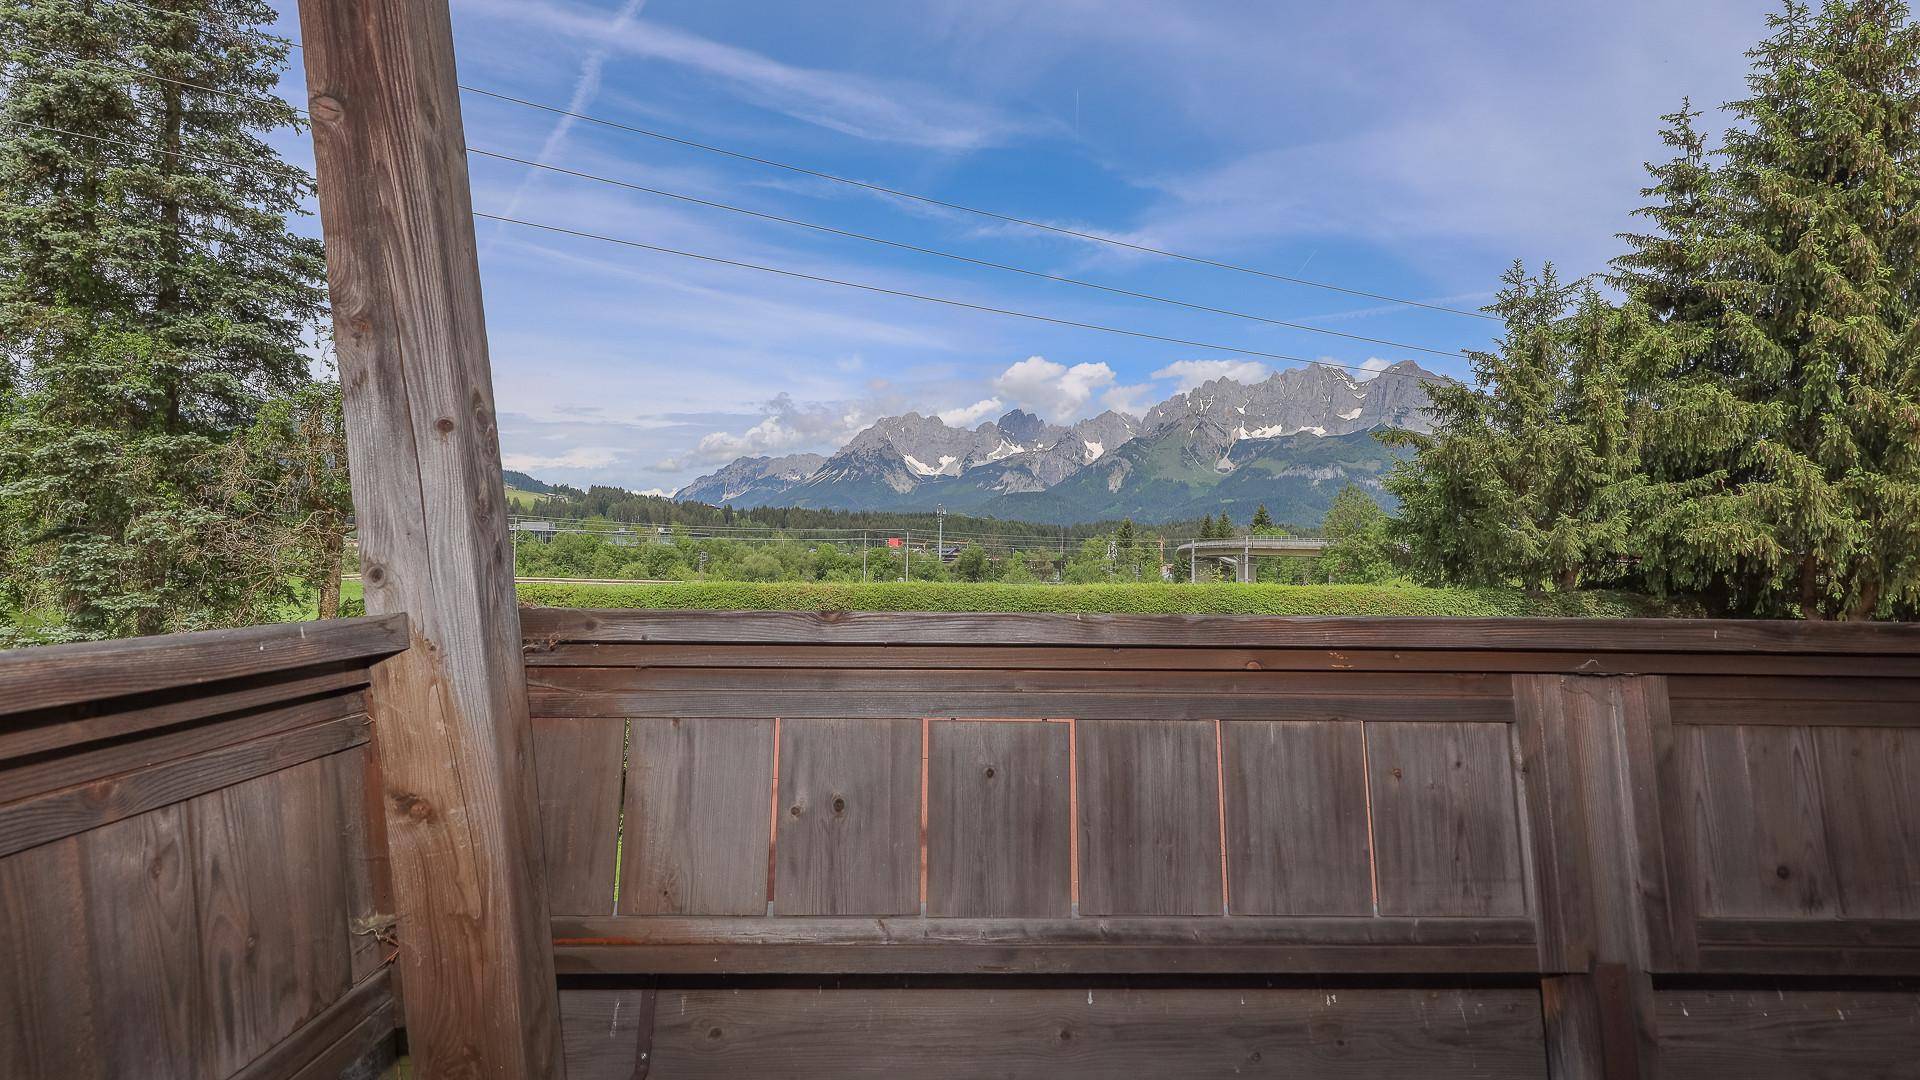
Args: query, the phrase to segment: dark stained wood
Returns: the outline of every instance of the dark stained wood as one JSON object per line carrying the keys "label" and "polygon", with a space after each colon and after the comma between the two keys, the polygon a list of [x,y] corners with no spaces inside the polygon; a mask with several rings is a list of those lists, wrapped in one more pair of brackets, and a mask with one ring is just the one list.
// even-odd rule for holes
{"label": "dark stained wood", "polygon": [[390,868],[386,858],[385,819],[376,756],[367,745],[322,759],[331,766],[338,817],[335,829],[339,835],[341,868],[345,881],[350,977],[356,985],[385,967],[395,939],[391,929],[394,907]]}
{"label": "dark stained wood", "polygon": [[1920,949],[1920,919],[1822,919],[1706,918],[1698,923],[1698,939],[1704,945],[1747,945],[1819,948],[1857,948],[1862,947]]}
{"label": "dark stained wood", "polygon": [[561,1022],[568,1080],[642,1080],[650,1073],[650,1052],[656,992],[650,989],[565,989],[560,992]]}
{"label": "dark stained wood", "polygon": [[1398,915],[1496,916],[1524,914],[1526,908],[1508,728],[1499,724],[1377,723],[1366,726],[1380,913]]}
{"label": "dark stained wood", "polygon": [[267,626],[37,648],[0,653],[0,716],[121,696],[204,684],[343,661],[370,661],[400,652],[407,647],[408,623],[404,615]]}
{"label": "dark stained wood", "polygon": [[1903,730],[1848,728],[1825,728],[1814,733],[1821,779],[1821,810],[1842,913],[1849,919],[1899,918],[1920,920],[1920,715],[1913,715],[1911,725]]}
{"label": "dark stained wood", "polygon": [[410,648],[376,668],[372,694],[388,807],[388,838],[404,948],[398,953],[410,1050],[418,1073],[503,1079],[563,1076],[557,995],[548,945],[543,843],[485,323],[477,263],[450,18],[443,0],[301,0],[299,10],[335,341],[341,376],[367,611],[408,613]]}
{"label": "dark stained wood", "polygon": [[1673,971],[1685,969],[1680,955],[1691,947],[1694,916],[1686,870],[1689,857],[1683,852],[1685,827],[1668,825],[1670,820],[1684,820],[1684,814],[1675,814],[1662,798],[1663,777],[1673,764],[1668,687],[1671,680],[1664,676],[1641,676],[1628,683],[1629,697],[1620,719],[1625,804],[1630,812],[1643,944],[1649,970]]}
{"label": "dark stained wood", "polygon": [[101,1074],[100,1044],[116,1020],[97,1015],[91,990],[98,978],[91,957],[80,839],[70,838],[0,859],[0,1004],[0,1076],[30,1078],[94,1077]]}
{"label": "dark stained wood", "polygon": [[1665,990],[1655,995],[1661,1050],[1658,1076],[1678,1080],[1720,1077],[1747,1080],[1885,1080],[1920,1077],[1920,1055],[1913,1052],[1920,1027],[1920,994],[1889,992],[1774,990],[1750,991]]}
{"label": "dark stained wood", "polygon": [[929,915],[967,917],[1057,917],[1071,914],[1071,839],[1069,727],[1065,724],[934,721],[929,728],[927,839],[927,902]]}
{"label": "dark stained wood", "polygon": [[1702,943],[1690,971],[1708,974],[1756,977],[1773,975],[1850,980],[1875,977],[1895,977],[1910,979],[1920,975],[1920,949],[1821,945],[1812,947],[1722,946]]}
{"label": "dark stained wood", "polygon": [[391,1038],[396,1027],[398,1012],[393,997],[389,972],[381,969],[340,995],[322,1011],[233,1075],[230,1080],[338,1080],[343,1070],[374,1048],[381,1040]]}
{"label": "dark stained wood", "polygon": [[365,722],[350,718],[309,725],[291,731],[36,796],[0,807],[0,856],[128,818],[365,743]]}
{"label": "dark stained wood", "polygon": [[1695,729],[1679,728],[1672,724],[1669,693],[1648,694],[1643,726],[1631,715],[1629,732],[1637,751],[1643,746],[1649,758],[1634,757],[1635,764],[1651,761],[1636,777],[1636,812],[1658,813],[1666,894],[1653,897],[1647,908],[1648,939],[1651,965],[1658,970],[1690,970],[1697,965],[1696,926],[1703,903],[1700,876],[1700,843],[1696,822],[1699,817],[1697,755],[1689,752],[1687,733]]}
{"label": "dark stained wood", "polygon": [[1848,726],[1912,727],[1915,723],[1915,713],[1920,707],[1911,701],[1811,700],[1737,698],[1673,698],[1672,705],[1673,719],[1681,724],[1762,727]]}
{"label": "dark stained wood", "polygon": [[532,691],[562,690],[581,694],[728,690],[792,693],[906,692],[940,694],[953,692],[1046,695],[1093,693],[1140,693],[1199,697],[1263,695],[1308,698],[1371,697],[1409,699],[1464,697],[1506,699],[1512,693],[1508,677],[1473,673],[1377,673],[1361,677],[1347,673],[1153,670],[896,669],[800,668],[694,668],[642,666],[627,667],[568,667],[540,670],[528,681]]}
{"label": "dark stained wood", "polygon": [[270,706],[164,731],[144,732],[141,737],[113,740],[96,746],[71,747],[62,752],[50,752],[0,765],[0,804],[67,787],[201,755],[206,752],[330,721],[365,722],[367,706],[365,693],[355,691],[286,705]]}
{"label": "dark stained wood", "polygon": [[371,680],[367,666],[334,664],[314,671],[271,673],[220,684],[219,688],[189,688],[160,695],[157,704],[151,695],[80,704],[17,719],[21,726],[0,733],[0,761],[108,740],[123,740],[132,735],[209,720],[230,721],[237,714],[255,712],[269,705],[359,689]]}
{"label": "dark stained wood", "polygon": [[620,914],[756,915],[765,914],[773,754],[772,721],[694,719],[640,719],[633,721],[626,788],[626,827],[620,903]]}
{"label": "dark stained wood", "polygon": [[1080,871],[1080,912],[1090,915],[1184,915],[1221,914],[1223,909],[1219,799],[1218,753],[1214,725],[1140,720],[1083,720],[1076,724]]}
{"label": "dark stained wood", "polygon": [[918,911],[921,724],[916,720],[808,720],[783,720],[780,732],[774,912],[784,915],[904,914]]}
{"label": "dark stained wood", "polygon": [[1836,909],[1812,730],[1781,727],[1697,727],[1680,725],[1682,752],[1690,756],[1686,772],[1693,787],[1674,793],[1693,808],[1691,824],[1696,836],[1696,867],[1702,915],[1744,917],[1831,915]]}
{"label": "dark stained wood", "polygon": [[[1682,672],[1686,674],[1912,678],[1920,673],[1909,658],[1867,655],[1851,656],[1616,652],[1612,651],[1510,651],[1418,649],[1362,650],[1242,647],[1238,648],[1006,645],[980,641],[888,645],[760,644],[727,642],[675,644],[560,642],[550,639],[530,639],[526,659],[529,667],[629,667],[760,668],[1289,671],[1350,673],[1409,672],[1548,673],[1601,675]],[[527,617],[536,620],[552,609],[528,609]]]}
{"label": "dark stained wood", "polygon": [[785,1077],[1040,1076],[1061,1078],[1126,1076],[1375,1078],[1414,1071],[1430,1080],[1545,1077],[1537,994],[1529,990],[1341,990],[1336,993],[1294,989],[1118,990],[980,989],[846,990],[783,989],[662,991],[654,1045],[658,1076],[730,1078],[764,1073],[772,1061]]}
{"label": "dark stained wood", "polygon": [[1309,648],[1339,651],[1395,649],[1669,653],[1770,653],[1920,655],[1920,624],[1638,619],[1602,620],[1482,618],[1475,619],[1142,615],[996,614],[829,612],[710,612],[528,608],[523,627],[529,641],[577,642],[889,645],[992,642],[1005,645]]}
{"label": "dark stained wood", "polygon": [[139,1077],[157,1080],[196,1080],[206,1075],[205,1060],[212,1053],[210,1005],[201,975],[201,946],[194,893],[194,859],[186,806],[172,805],[83,833],[79,842],[87,941],[96,966],[92,997],[102,1075],[112,1077]]}
{"label": "dark stained wood", "polygon": [[341,996],[350,985],[349,910],[332,764],[318,759],[200,796],[184,805],[193,863],[194,909],[198,925],[200,979],[209,994],[207,1062],[218,1077],[232,1074],[290,1035]]}
{"label": "dark stained wood", "polygon": [[1367,785],[1364,737],[1361,724],[1278,720],[1224,725],[1221,729],[1230,911],[1236,915],[1359,915],[1373,912],[1371,855],[1368,834]]}
{"label": "dark stained wood", "polygon": [[548,902],[551,913],[574,915],[605,914],[613,911],[621,807],[626,725],[620,721],[540,718],[534,721],[534,751],[544,843]]}
{"label": "dark stained wood", "polygon": [[[1836,677],[1831,671],[1821,678],[1769,676],[1759,677],[1732,677],[1692,674],[1669,679],[1669,694],[1677,706],[1697,699],[1743,700],[1756,712],[1781,710],[1787,702],[1822,704],[1837,701],[1884,703],[1893,702],[1920,703],[1920,682],[1910,678],[1884,677]],[[1908,712],[1908,724],[1920,723],[1920,718]]]}
{"label": "dark stained wood", "polygon": [[1474,697],[1392,698],[1388,697],[1120,692],[1029,693],[1014,691],[789,691],[774,689],[736,690],[721,682],[706,690],[572,692],[547,687],[534,690],[532,702],[539,715],[588,717],[695,716],[754,718],[777,715],[783,718],[884,718],[904,716],[1127,719],[1149,716],[1165,720],[1264,720],[1281,713],[1320,720],[1420,720],[1436,722],[1507,722],[1512,708],[1506,699]]}

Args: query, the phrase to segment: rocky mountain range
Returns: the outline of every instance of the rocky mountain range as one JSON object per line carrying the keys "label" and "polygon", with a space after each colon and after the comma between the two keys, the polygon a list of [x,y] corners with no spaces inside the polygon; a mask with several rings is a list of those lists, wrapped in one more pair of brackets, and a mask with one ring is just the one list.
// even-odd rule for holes
{"label": "rocky mountain range", "polygon": [[968,430],[916,413],[880,419],[829,456],[744,457],[681,488],[675,499],[748,507],[767,506],[886,510],[951,510],[1036,521],[1063,522],[1131,516],[1146,523],[1228,511],[1240,519],[1264,502],[1279,521],[1315,524],[1342,485],[1357,482],[1384,499],[1380,478],[1396,458],[1370,434],[1382,426],[1428,431],[1426,383],[1446,379],[1404,360],[1363,383],[1337,367],[1315,366],[1286,369],[1252,385],[1219,378],[1162,401],[1140,420],[1112,411],[1062,427],[1018,409]]}

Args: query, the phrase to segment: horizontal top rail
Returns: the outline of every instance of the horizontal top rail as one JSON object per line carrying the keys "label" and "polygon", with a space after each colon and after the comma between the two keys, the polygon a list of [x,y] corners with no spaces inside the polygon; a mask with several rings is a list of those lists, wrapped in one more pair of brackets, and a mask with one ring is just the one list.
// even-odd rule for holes
{"label": "horizontal top rail", "polygon": [[404,613],[385,616],[265,626],[25,649],[0,654],[0,716],[193,686],[325,664],[375,660],[401,652],[408,646],[408,625]]}
{"label": "horizontal top rail", "polygon": [[740,612],[527,608],[522,611],[523,636],[531,643],[736,644],[1177,647],[1343,650],[1470,650],[1920,657],[1920,623],[1824,623],[1725,620],[1299,617],[1208,615],[981,614],[889,612]]}

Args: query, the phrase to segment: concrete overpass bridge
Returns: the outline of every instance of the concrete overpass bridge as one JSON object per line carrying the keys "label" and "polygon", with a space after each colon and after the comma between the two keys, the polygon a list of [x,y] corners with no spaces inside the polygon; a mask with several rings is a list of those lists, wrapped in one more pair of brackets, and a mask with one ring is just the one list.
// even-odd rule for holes
{"label": "concrete overpass bridge", "polygon": [[1176,556],[1183,555],[1189,560],[1190,581],[1197,581],[1197,564],[1204,559],[1233,566],[1236,581],[1249,582],[1254,580],[1253,566],[1255,559],[1266,557],[1315,557],[1329,545],[1328,539],[1312,537],[1241,537],[1239,538],[1190,541],[1176,548]]}

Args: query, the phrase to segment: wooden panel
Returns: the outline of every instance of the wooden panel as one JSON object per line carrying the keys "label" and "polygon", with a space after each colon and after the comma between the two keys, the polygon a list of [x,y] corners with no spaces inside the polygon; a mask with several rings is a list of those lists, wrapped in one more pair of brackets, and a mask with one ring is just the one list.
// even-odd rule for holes
{"label": "wooden panel", "polygon": [[350,660],[370,661],[406,649],[408,626],[404,613],[388,616],[226,630],[36,648],[0,653],[0,716],[138,693],[206,684],[264,673]]}
{"label": "wooden panel", "polygon": [[565,989],[560,992],[560,1019],[568,1080],[633,1080],[647,1077],[651,1073],[650,1046],[654,1021],[656,992],[650,989]]}
{"label": "wooden panel", "polygon": [[1070,729],[1066,724],[935,721],[929,727],[928,804],[928,914],[936,916],[1067,916],[1071,911]]}
{"label": "wooden panel", "polygon": [[70,838],[0,859],[0,1076],[28,1078],[88,1078],[100,1075],[100,1042],[115,1020],[96,1016],[90,985],[96,977],[90,955],[79,838]]}
{"label": "wooden panel", "polygon": [[[1852,678],[1756,677],[1733,678],[1702,675],[1690,675],[1671,679],[1669,692],[1677,707],[1693,699],[1744,700],[1755,712],[1781,710],[1789,702],[1813,702],[1851,701],[1876,703],[1920,702],[1920,682],[1910,678]],[[1920,724],[1920,718],[1908,709],[1908,724]]]}
{"label": "wooden panel", "polygon": [[1663,991],[1655,994],[1660,1046],[1658,1076],[1675,1080],[1721,1077],[1745,1080],[1889,1080],[1920,1077],[1920,994],[1888,992],[1769,990],[1757,991]]}
{"label": "wooden panel", "polygon": [[[1829,700],[1781,700],[1741,698],[1675,698],[1672,703],[1673,719],[1682,724],[1804,727],[1809,726],[1874,726],[1908,728],[1916,725],[1916,704],[1906,701],[1875,701],[1840,698]],[[1818,685],[1832,685],[1833,680],[1803,680]]]}
{"label": "wooden panel", "polygon": [[160,808],[366,742],[366,724],[355,717],[321,723],[23,800],[0,808],[0,855]]}
{"label": "wooden panel", "polygon": [[760,644],[725,642],[687,644],[571,642],[537,639],[528,641],[527,666],[747,668],[1117,670],[1291,671],[1343,673],[1364,685],[1363,674],[1399,672],[1560,673],[1594,675],[1668,672],[1781,676],[1908,676],[1920,675],[1911,659],[1901,657],[1623,652],[1593,650],[1512,652],[1426,648],[1367,650],[1308,648],[1076,647],[1068,645],[1004,645],[986,641],[951,642],[937,645],[886,645]]}
{"label": "wooden panel", "polygon": [[347,943],[349,918],[336,791],[330,763],[313,761],[191,800],[185,807],[194,863],[193,872],[200,955],[195,959],[209,996],[208,1059],[216,1076],[230,1075],[289,1035],[341,995],[351,983]]}
{"label": "wooden panel", "polygon": [[1545,1077],[1536,990],[1307,990],[1297,989],[1097,990],[1066,989],[662,990],[653,1049],[654,1075],[665,1077],[734,1077],[764,1074],[772,1061],[784,1077],[1039,1076],[1054,1078],[1132,1076],[1373,1078],[1416,1072],[1429,1080]]}
{"label": "wooden panel", "polygon": [[621,914],[759,915],[765,913],[773,758],[773,725],[770,720],[694,719],[633,720],[626,792],[627,812],[620,906]]}
{"label": "wooden panel", "polygon": [[688,668],[645,665],[629,667],[565,667],[539,670],[530,680],[530,689],[571,691],[577,693],[654,693],[713,690],[844,694],[854,691],[1027,694],[1047,701],[1047,695],[1140,693],[1202,697],[1263,695],[1307,699],[1305,710],[1317,699],[1352,697],[1390,699],[1463,698],[1509,698],[1510,678],[1477,673],[1377,674],[1365,678],[1342,672],[1134,670],[919,669],[873,668],[869,669],[756,667]]}
{"label": "wooden panel", "polygon": [[347,902],[351,980],[358,985],[386,964],[398,940],[392,926],[394,908],[390,869],[387,862],[384,810],[376,759],[366,745],[324,759],[332,768],[336,802],[339,809],[339,831]]}
{"label": "wooden panel", "polygon": [[1678,728],[1686,787],[1678,794],[1690,814],[1702,915],[1757,917],[1827,915],[1835,912],[1832,874],[1826,848],[1823,804],[1811,730],[1782,727],[1682,727]]}
{"label": "wooden panel", "polygon": [[1887,918],[1920,919],[1920,726],[1903,730],[1831,728],[1815,732],[1821,783],[1822,808],[1841,912],[1850,919]]}
{"label": "wooden panel", "polygon": [[391,991],[391,976],[381,971],[352,987],[320,1013],[234,1075],[230,1080],[341,1080],[344,1071],[385,1040],[390,1040],[397,1024],[397,1009]]}
{"label": "wooden panel", "polygon": [[534,751],[544,849],[549,910],[554,914],[601,914],[613,911],[626,723],[616,720],[540,719],[534,721]]}
{"label": "wooden panel", "polygon": [[563,972],[729,974],[812,973],[945,974],[1410,973],[1535,972],[1538,962],[1530,920],[1496,919],[1211,916],[1036,919],[721,917],[717,918],[644,917],[555,918],[553,928],[557,964]]}
{"label": "wooden panel", "polygon": [[1367,725],[1367,740],[1380,908],[1381,914],[1482,916],[1523,914],[1526,908],[1508,727],[1502,725],[1383,723]]}
{"label": "wooden panel", "polygon": [[1221,728],[1230,910],[1237,915],[1370,914],[1373,910],[1371,855],[1368,834],[1365,746],[1361,724],[1309,721],[1224,724]]}
{"label": "wooden panel", "polygon": [[920,722],[916,720],[809,720],[782,721],[778,750],[780,779],[774,911],[784,915],[902,914],[919,911]]}
{"label": "wooden panel", "polygon": [[527,639],[577,642],[896,645],[992,642],[1007,645],[1311,648],[1338,650],[1389,649],[1750,653],[1874,654],[1920,657],[1920,624],[1771,622],[1743,620],[1432,618],[1001,614],[943,614],[855,612],[707,612],[527,608],[523,618]]}
{"label": "wooden panel", "polygon": [[1177,915],[1220,914],[1223,909],[1217,743],[1213,724],[1144,720],[1081,721],[1076,725],[1080,854],[1080,912],[1091,915]]}
{"label": "wooden panel", "polygon": [[194,861],[186,807],[174,805],[86,832],[78,838],[81,855],[86,933],[96,962],[93,1006],[101,1040],[98,1049],[104,1076],[167,1080],[193,1080],[205,1076],[211,1015],[202,980],[201,951],[194,895]]}

